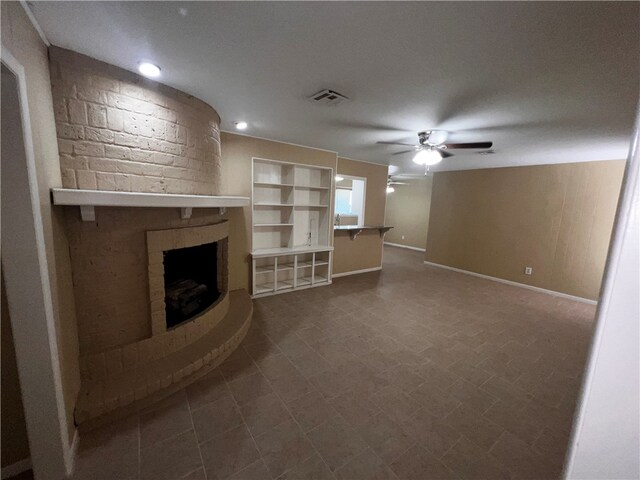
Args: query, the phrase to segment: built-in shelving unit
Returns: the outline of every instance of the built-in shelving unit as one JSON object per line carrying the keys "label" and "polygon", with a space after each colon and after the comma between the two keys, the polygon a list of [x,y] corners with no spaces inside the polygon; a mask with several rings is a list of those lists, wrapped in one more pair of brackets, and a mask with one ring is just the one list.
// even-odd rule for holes
{"label": "built-in shelving unit", "polygon": [[331,209],[331,192],[333,169],[279,161],[254,158],[252,173],[252,258],[253,297],[331,284],[331,264],[333,248],[330,244],[332,226]]}

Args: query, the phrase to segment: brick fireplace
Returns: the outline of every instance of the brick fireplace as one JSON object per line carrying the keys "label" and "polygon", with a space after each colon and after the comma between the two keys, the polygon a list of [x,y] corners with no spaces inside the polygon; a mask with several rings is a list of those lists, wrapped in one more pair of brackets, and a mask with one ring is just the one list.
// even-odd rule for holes
{"label": "brick fireplace", "polygon": [[106,63],[54,46],[50,51],[51,78],[63,187],[91,197],[92,191],[112,191],[121,196],[142,195],[169,197],[193,196],[214,199],[206,205],[179,204],[179,208],[163,208],[157,198],[143,205],[89,203],[95,215],[79,217],[77,207],[64,207],[64,230],[69,244],[79,343],[81,386],[74,418],[81,428],[91,428],[129,414],[191,383],[220,364],[240,344],[250,325],[253,306],[245,290],[228,291],[229,225],[217,196],[221,179],[220,118],[215,109],[195,97]]}

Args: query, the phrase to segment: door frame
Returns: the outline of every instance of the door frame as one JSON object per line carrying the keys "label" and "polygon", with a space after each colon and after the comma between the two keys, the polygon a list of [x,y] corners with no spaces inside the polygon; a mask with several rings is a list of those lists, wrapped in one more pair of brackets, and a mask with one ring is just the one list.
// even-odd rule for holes
{"label": "door frame", "polygon": [[6,180],[2,198],[9,208],[3,209],[2,262],[14,340],[33,471],[37,480],[66,478],[72,474],[75,454],[76,436],[70,440],[61,379],[57,339],[57,331],[54,314],[45,245],[28,100],[25,69],[3,44],[0,56],[3,65],[15,76],[20,116],[25,162],[4,162],[2,173]]}

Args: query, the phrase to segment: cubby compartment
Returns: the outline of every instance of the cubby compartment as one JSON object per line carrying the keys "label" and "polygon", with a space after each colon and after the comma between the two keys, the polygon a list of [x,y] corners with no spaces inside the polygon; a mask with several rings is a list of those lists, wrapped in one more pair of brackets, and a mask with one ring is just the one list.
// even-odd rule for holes
{"label": "cubby compartment", "polygon": [[294,187],[294,204],[297,206],[306,206],[329,207],[330,203],[330,189],[318,189],[302,188]]}
{"label": "cubby compartment", "polygon": [[266,226],[262,227],[258,226],[254,226],[253,239],[254,249],[256,250],[282,248],[291,248],[292,232],[292,226],[282,226],[278,227],[272,226]]}
{"label": "cubby compartment", "polygon": [[323,189],[326,188],[330,189],[331,181],[332,169],[324,169],[310,166],[296,165],[295,168],[295,185],[301,187],[306,187],[312,189],[319,188]]}
{"label": "cubby compartment", "polygon": [[253,217],[254,226],[267,225],[293,225],[293,207],[283,208],[271,206],[261,206],[255,205],[254,208]]}
{"label": "cubby compartment", "polygon": [[321,245],[328,245],[329,241],[329,231],[327,227],[329,226],[329,214],[328,209],[323,208],[301,207],[295,207],[294,211],[295,227],[293,237],[293,247]]}
{"label": "cubby compartment", "polygon": [[253,172],[253,183],[259,185],[293,185],[294,181],[294,165],[280,162],[254,159]]}
{"label": "cubby compartment", "polygon": [[253,194],[253,202],[254,206],[270,206],[293,205],[294,201],[294,190],[292,186],[257,185],[254,185]]}

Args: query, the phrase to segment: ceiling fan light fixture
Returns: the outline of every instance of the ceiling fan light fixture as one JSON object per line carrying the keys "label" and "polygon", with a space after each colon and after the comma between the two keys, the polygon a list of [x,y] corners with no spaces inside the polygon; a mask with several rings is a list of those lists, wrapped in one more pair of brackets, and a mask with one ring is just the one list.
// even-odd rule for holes
{"label": "ceiling fan light fixture", "polygon": [[437,149],[422,149],[413,157],[413,162],[419,165],[424,165],[429,166],[434,165],[442,161],[442,156]]}

